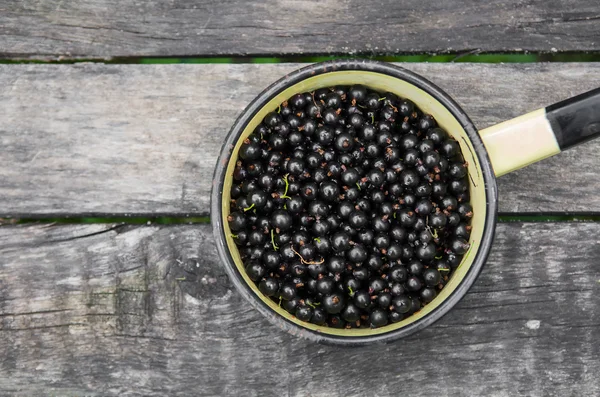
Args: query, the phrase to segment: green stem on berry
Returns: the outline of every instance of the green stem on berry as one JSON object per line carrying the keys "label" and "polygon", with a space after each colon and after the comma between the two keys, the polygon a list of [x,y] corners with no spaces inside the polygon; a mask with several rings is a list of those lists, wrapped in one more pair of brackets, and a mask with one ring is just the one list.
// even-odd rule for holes
{"label": "green stem on berry", "polygon": [[233,238],[238,238],[238,235],[232,234],[229,235]]}
{"label": "green stem on berry", "polygon": [[359,191],[361,190],[361,188],[358,182],[356,182],[356,185]]}
{"label": "green stem on berry", "polygon": [[426,228],[435,240],[436,239],[438,238],[438,234],[437,229],[434,228],[432,232],[432,229],[428,224],[429,217],[427,217],[426,220]]}
{"label": "green stem on berry", "polygon": [[351,286],[348,286],[349,292],[350,297],[353,297],[354,296],[354,292]]}
{"label": "green stem on berry", "polygon": [[274,239],[274,231],[272,228],[270,232],[271,236],[271,241],[274,251],[276,251],[280,248],[275,244]]}
{"label": "green stem on berry", "polygon": [[243,209],[245,213],[247,211],[248,211],[253,208],[254,208],[255,204],[254,203],[249,207],[247,207]]}
{"label": "green stem on berry", "polygon": [[283,199],[291,199],[291,197],[289,196],[287,196],[287,194],[289,187],[288,177],[289,173],[284,175],[283,179],[285,183],[285,190],[282,196],[280,197]]}
{"label": "green stem on berry", "polygon": [[442,259],[443,256],[439,255],[441,256],[435,256],[435,259]]}

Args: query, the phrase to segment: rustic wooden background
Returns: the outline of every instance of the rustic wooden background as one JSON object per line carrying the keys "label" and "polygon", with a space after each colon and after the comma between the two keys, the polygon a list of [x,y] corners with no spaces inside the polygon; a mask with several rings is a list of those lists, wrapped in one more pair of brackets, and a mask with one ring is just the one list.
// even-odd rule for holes
{"label": "rustic wooden background", "polygon": [[[461,303],[434,326],[397,343],[352,349],[316,345],[280,332],[240,299],[220,266],[209,224],[141,225],[111,223],[76,224],[84,216],[209,216],[209,194],[213,167],[222,141],[237,114],[266,86],[301,64],[229,64],[157,65],[124,64],[142,56],[287,56],[301,54],[365,54],[519,52],[550,53],[600,51],[600,6],[594,1],[446,1],[442,2],[386,1],[204,1],[138,2],[117,0],[0,1],[0,57],[10,62],[0,65],[0,217],[8,218],[0,228],[0,396],[15,396],[196,395],[207,396],[600,396],[600,214],[599,142],[592,142],[499,179],[500,211],[515,222],[499,224],[492,254],[478,281]],[[461,104],[480,128],[600,86],[600,63],[472,64],[402,64],[438,83]],[[50,217],[61,221],[13,224],[15,219],[41,219]],[[566,213],[584,216],[587,222],[564,222]],[[556,222],[539,222],[539,213],[559,215]],[[117,60],[120,64],[78,63],[87,60]],[[47,64],[53,60],[79,61],[73,64]]]}

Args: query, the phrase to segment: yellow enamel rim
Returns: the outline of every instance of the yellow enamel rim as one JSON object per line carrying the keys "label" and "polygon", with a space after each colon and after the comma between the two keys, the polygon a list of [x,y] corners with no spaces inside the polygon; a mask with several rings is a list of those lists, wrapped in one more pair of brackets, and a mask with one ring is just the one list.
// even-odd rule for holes
{"label": "yellow enamel rim", "polygon": [[[350,71],[334,71],[311,77],[289,87],[270,100],[247,124],[231,153],[227,166],[222,195],[222,222],[228,249],[240,275],[256,296],[275,312],[298,326],[318,332],[341,337],[355,337],[379,335],[397,330],[415,322],[433,311],[456,290],[472,265],[477,253],[483,235],[486,216],[486,193],[482,170],[471,142],[461,125],[445,106],[425,91],[401,79],[376,72],[352,70]],[[391,92],[401,97],[407,98],[414,102],[425,112],[433,115],[439,125],[447,131],[460,145],[464,157],[468,164],[471,199],[474,214],[470,239],[471,247],[447,284],[433,301],[416,313],[400,322],[376,329],[336,329],[304,322],[297,319],[260,292],[255,284],[247,276],[236,245],[231,235],[227,220],[229,212],[230,194],[233,173],[239,150],[245,138],[251,134],[269,112],[276,110],[281,103],[297,93],[314,91],[319,88],[353,84],[362,84],[380,92]]]}

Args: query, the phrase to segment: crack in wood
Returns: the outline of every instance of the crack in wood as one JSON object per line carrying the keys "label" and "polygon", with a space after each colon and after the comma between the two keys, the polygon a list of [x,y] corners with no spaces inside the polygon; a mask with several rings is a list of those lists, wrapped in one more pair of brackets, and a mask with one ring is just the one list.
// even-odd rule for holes
{"label": "crack in wood", "polygon": [[71,311],[74,309],[56,309],[52,310],[38,311],[26,312],[4,313],[0,312],[0,317],[5,317],[10,316],[12,317],[21,316],[45,314],[52,314]]}

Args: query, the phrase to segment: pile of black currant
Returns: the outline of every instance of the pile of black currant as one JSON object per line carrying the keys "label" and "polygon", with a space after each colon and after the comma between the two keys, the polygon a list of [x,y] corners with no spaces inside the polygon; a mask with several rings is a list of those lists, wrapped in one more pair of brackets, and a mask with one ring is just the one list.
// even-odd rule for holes
{"label": "pile of black currant", "polygon": [[381,327],[402,320],[433,300],[447,282],[469,248],[470,220],[473,214],[470,202],[467,167],[457,142],[437,125],[434,117],[419,110],[415,104],[392,93],[379,93],[359,84],[350,87],[338,86],[295,95],[271,112],[242,144],[233,176],[228,223],[249,277],[263,294],[271,298],[299,320],[339,328]]}

